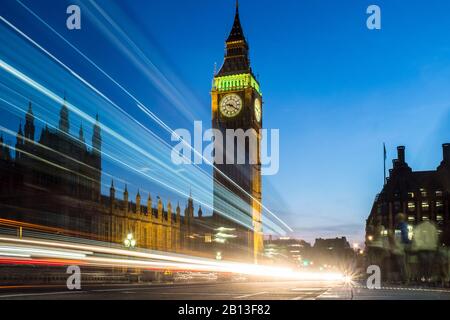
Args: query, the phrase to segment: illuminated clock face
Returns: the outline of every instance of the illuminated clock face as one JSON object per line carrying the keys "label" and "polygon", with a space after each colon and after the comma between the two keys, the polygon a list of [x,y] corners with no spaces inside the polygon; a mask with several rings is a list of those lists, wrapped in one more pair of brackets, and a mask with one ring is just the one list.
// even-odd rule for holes
{"label": "illuminated clock face", "polygon": [[261,121],[262,110],[261,107],[261,101],[259,99],[255,99],[254,103],[254,107],[255,117],[258,123],[259,122]]}
{"label": "illuminated clock face", "polygon": [[229,94],[222,98],[221,102],[220,103],[220,111],[223,116],[230,118],[235,117],[241,111],[242,107],[242,99],[236,94]]}

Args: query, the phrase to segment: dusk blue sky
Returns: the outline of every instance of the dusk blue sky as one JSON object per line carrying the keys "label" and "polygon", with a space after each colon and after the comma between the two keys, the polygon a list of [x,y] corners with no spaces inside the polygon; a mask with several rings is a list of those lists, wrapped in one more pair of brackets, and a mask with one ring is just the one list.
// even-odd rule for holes
{"label": "dusk blue sky", "polygon": [[[352,241],[362,241],[365,222],[375,196],[381,190],[383,179],[383,141],[387,145],[388,169],[396,155],[396,145],[406,145],[408,164],[415,170],[433,170],[442,159],[441,143],[450,142],[449,121],[450,93],[450,3],[445,0],[414,1],[316,0],[240,0],[240,15],[245,34],[249,41],[252,66],[255,73],[259,75],[264,97],[264,127],[280,129],[280,170],[278,175],[263,177],[263,199],[265,204],[295,230],[295,236],[311,241],[316,237],[348,236]],[[203,120],[205,126],[210,124],[210,90],[215,62],[220,66],[223,59],[224,43],[234,19],[234,0],[96,1],[97,6],[110,16],[115,24],[120,26],[158,70],[146,74],[114,39],[115,31],[102,29],[92,1],[21,1],[25,5],[115,79],[123,85],[172,128],[193,128],[193,120]],[[170,136],[166,135],[113,85],[15,0],[3,0],[0,9],[1,15],[102,91],[131,115],[159,134],[170,144]],[[12,35],[8,35],[2,21],[2,36],[11,41],[2,43],[2,58],[41,77],[39,71],[52,71],[39,63],[29,66],[35,53]],[[57,92],[67,91],[68,98],[81,102],[86,93],[75,84],[66,84],[62,75],[60,79],[46,80],[47,85]],[[68,31],[65,25],[67,6],[72,3],[79,4],[82,10],[82,31]],[[123,179],[152,192],[158,188],[121,168],[106,164],[107,169]],[[382,30],[371,31],[366,28],[366,8],[372,4],[380,5],[382,15]],[[107,120],[111,126],[133,137],[136,143],[145,145],[138,130],[131,130],[117,118]],[[17,130],[19,118],[4,112],[8,108],[3,105],[1,125]],[[85,111],[93,116],[97,110],[104,119],[107,111],[95,104],[85,105]],[[159,195],[170,197],[170,193],[160,190]],[[6,84],[10,79],[3,77],[2,82]],[[2,97],[8,96],[1,87]]]}

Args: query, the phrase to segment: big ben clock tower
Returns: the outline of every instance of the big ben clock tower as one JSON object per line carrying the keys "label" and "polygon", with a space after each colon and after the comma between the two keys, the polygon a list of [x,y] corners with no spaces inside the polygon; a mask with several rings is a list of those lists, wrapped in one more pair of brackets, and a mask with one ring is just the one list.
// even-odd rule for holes
{"label": "big ben clock tower", "polygon": [[[245,250],[256,262],[263,249],[261,198],[261,169],[260,152],[262,120],[262,95],[259,83],[251,70],[249,55],[249,47],[243,32],[240,20],[238,2],[236,2],[236,13],[232,29],[226,41],[226,51],[223,64],[219,71],[215,74],[211,93],[212,99],[212,127],[221,131],[223,136],[223,148],[222,142],[216,141],[216,148],[222,148],[224,156],[223,164],[216,162],[214,172],[214,214],[215,220],[222,228],[234,228],[237,238],[229,241],[231,247],[235,246]],[[226,129],[241,130],[249,134],[245,140],[245,163],[237,161],[238,139],[234,138],[232,149],[235,153],[232,163],[227,162],[225,154],[231,150],[227,136]],[[252,131],[254,135],[250,137]],[[242,227],[242,222],[246,227]]]}

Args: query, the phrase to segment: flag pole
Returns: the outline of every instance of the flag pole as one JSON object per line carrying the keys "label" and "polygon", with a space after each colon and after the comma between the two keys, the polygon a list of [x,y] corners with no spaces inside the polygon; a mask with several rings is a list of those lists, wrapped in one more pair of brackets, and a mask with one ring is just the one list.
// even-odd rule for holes
{"label": "flag pole", "polygon": [[386,185],[386,160],[387,156],[386,151],[386,146],[384,142],[383,145],[383,154],[384,170],[384,178],[383,185]]}

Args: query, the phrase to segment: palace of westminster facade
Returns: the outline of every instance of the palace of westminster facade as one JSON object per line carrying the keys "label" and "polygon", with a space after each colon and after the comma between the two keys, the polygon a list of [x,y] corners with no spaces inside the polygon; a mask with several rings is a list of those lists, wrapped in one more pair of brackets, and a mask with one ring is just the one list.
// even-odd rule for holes
{"label": "palace of westminster facade", "polygon": [[168,201],[166,208],[159,196],[154,203],[150,194],[143,200],[138,190],[134,203],[130,201],[127,186],[125,186],[122,199],[118,199],[113,180],[108,195],[101,195],[101,148],[102,144],[101,131],[98,119],[93,129],[92,148],[88,149],[85,143],[83,128],[80,126],[78,139],[69,134],[69,112],[65,103],[61,108],[58,129],[50,129],[47,125],[42,129],[39,139],[35,141],[35,127],[33,109],[30,101],[24,127],[20,124],[13,153],[0,136],[0,218],[24,223],[26,228],[35,229],[46,228],[53,231],[114,243],[122,243],[128,234],[132,233],[139,247],[158,250],[175,251],[195,249],[196,243],[203,242],[209,231],[202,229],[200,221],[206,220],[210,217],[203,217],[201,206],[195,217],[193,200],[190,196],[182,216],[179,204],[175,207]]}

